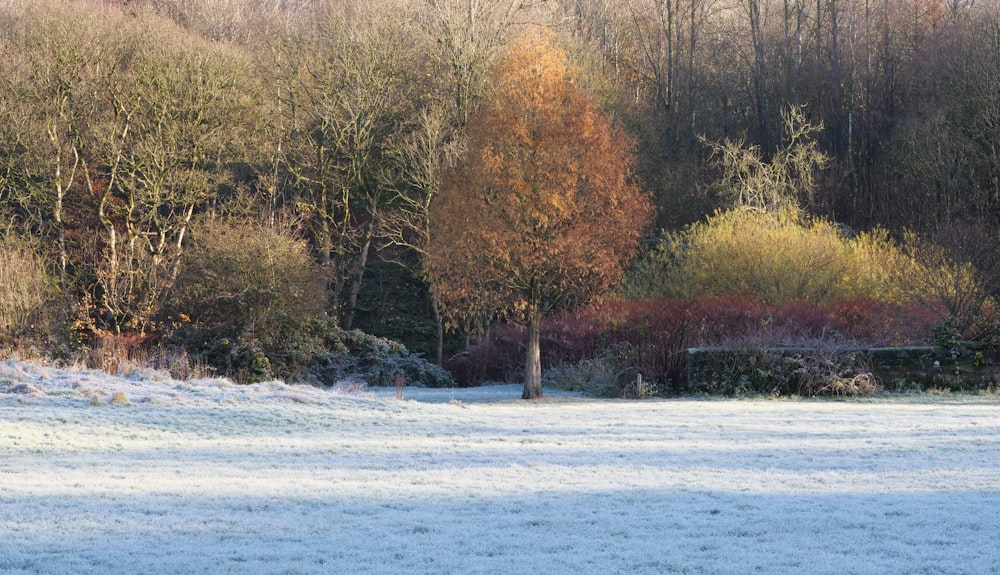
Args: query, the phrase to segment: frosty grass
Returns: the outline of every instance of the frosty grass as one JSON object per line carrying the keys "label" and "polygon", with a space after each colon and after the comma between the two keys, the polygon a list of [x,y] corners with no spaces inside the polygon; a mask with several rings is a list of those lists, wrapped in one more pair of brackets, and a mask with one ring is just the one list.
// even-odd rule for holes
{"label": "frosty grass", "polygon": [[394,388],[355,395],[272,382],[244,387],[219,379],[179,382],[152,371],[123,377],[0,361],[0,574],[355,574],[799,574],[1000,574],[1000,398],[962,396],[846,401],[697,400],[633,401],[590,400],[563,393],[538,402],[521,402],[517,385],[466,390],[405,389],[405,401],[396,401]]}

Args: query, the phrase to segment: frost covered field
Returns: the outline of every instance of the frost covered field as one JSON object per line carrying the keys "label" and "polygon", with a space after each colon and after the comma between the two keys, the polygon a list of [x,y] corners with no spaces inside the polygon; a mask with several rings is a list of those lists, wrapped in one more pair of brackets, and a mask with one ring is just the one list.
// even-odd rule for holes
{"label": "frost covered field", "polygon": [[9,361],[0,363],[0,574],[306,573],[521,574],[977,574],[1000,573],[1000,398],[952,397],[869,401],[600,401],[564,396],[526,404],[516,386],[449,391],[406,388],[406,401],[395,401],[393,389],[361,397],[275,383],[239,387],[222,380],[176,382],[152,372],[123,378],[87,371],[64,371]]}

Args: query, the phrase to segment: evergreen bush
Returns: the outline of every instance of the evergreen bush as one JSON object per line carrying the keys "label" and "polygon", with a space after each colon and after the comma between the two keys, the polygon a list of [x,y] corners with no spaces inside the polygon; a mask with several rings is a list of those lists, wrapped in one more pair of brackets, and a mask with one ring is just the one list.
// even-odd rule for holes
{"label": "evergreen bush", "polygon": [[331,386],[351,377],[359,377],[369,385],[382,386],[395,385],[396,375],[402,375],[406,385],[433,387],[451,387],[455,384],[449,373],[442,368],[409,351],[400,343],[356,330],[343,330],[335,326],[332,321],[317,321],[313,326],[315,341],[312,352],[305,359],[305,367],[301,374],[302,378],[321,385]]}

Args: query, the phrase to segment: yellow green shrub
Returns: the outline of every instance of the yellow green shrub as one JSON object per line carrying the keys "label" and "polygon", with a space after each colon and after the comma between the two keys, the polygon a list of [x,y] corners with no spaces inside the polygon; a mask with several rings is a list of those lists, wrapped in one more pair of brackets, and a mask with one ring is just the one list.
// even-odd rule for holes
{"label": "yellow green shrub", "polygon": [[790,212],[772,212],[738,209],[718,212],[703,222],[694,224],[680,232],[670,234],[638,263],[624,283],[624,296],[639,299],[658,297],[685,298],[704,296],[723,296],[735,294],[775,305],[791,301],[817,303],[842,298],[865,297],[902,304],[908,296],[904,285],[917,266],[885,233],[880,231],[849,237],[839,226],[821,218],[805,220]]}

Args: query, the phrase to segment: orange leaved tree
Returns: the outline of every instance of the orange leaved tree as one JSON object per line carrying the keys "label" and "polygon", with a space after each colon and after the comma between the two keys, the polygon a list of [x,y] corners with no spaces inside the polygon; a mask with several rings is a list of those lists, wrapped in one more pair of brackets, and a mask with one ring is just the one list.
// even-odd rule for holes
{"label": "orange leaved tree", "polygon": [[577,305],[612,289],[620,280],[654,214],[650,199],[633,180],[632,142],[599,111],[591,99],[572,83],[564,52],[551,44],[547,36],[533,35],[514,43],[493,69],[491,98],[470,120],[467,151],[458,165],[447,173],[437,198],[431,205],[429,247],[425,263],[428,279],[445,315],[454,319],[490,315],[502,317],[526,326],[528,342],[523,399],[541,397],[539,323],[546,314]]}

